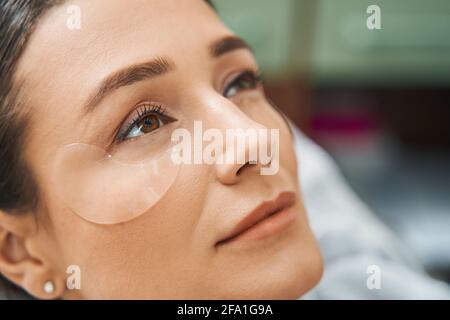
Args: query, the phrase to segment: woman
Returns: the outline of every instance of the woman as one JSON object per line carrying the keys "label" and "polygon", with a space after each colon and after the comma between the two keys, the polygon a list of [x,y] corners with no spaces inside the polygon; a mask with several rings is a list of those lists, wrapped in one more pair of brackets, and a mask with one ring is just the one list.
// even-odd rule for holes
{"label": "woman", "polygon": [[[297,298],[312,288],[321,278],[322,262],[317,245],[308,225],[299,191],[296,160],[289,128],[264,95],[254,57],[246,44],[225,27],[207,2],[200,0],[115,0],[43,1],[7,0],[1,4],[0,183],[0,274],[36,298],[47,299],[208,299],[225,298],[256,299],[265,298],[284,299]],[[205,162],[173,164],[174,132],[183,128],[192,134],[195,122],[204,128],[224,132],[230,129],[279,130],[279,165],[276,174],[261,175],[261,168],[272,163],[259,161]],[[244,159],[252,152],[250,144],[245,144]],[[214,150],[228,154],[228,144]],[[71,287],[67,276],[77,284]]]}

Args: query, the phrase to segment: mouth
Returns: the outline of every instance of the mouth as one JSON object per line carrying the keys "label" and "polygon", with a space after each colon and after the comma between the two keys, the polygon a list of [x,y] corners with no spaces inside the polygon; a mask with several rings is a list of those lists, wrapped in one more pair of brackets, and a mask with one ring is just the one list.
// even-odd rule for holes
{"label": "mouth", "polygon": [[296,201],[296,196],[294,192],[285,191],[280,193],[275,199],[263,202],[253,210],[244,216],[222,239],[217,242],[215,246],[221,246],[240,241],[260,240],[282,232],[293,222],[294,222],[297,216],[293,207]]}

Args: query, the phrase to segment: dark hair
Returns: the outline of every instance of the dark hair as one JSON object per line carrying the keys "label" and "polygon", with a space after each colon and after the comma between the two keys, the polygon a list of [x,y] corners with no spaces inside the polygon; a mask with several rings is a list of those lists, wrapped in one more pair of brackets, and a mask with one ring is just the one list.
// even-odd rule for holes
{"label": "dark hair", "polygon": [[34,208],[37,203],[37,188],[31,172],[22,156],[25,137],[25,129],[27,125],[27,117],[23,107],[19,107],[21,90],[20,84],[16,83],[14,75],[18,61],[26,45],[28,39],[32,33],[39,19],[51,7],[61,2],[60,0],[2,0],[0,7],[0,128],[0,209],[8,212],[15,211],[24,211]]}
{"label": "dark hair", "polygon": [[[32,33],[40,17],[51,7],[57,4],[60,0],[2,0],[0,7],[0,209],[6,212],[23,212],[35,207],[37,203],[37,187],[33,176],[22,155],[25,137],[25,130],[27,126],[27,116],[20,106],[20,84],[15,83],[14,75],[18,61],[26,45],[28,39]],[[27,294],[0,275],[0,287],[5,288],[4,292],[0,292],[1,298],[30,298]]]}

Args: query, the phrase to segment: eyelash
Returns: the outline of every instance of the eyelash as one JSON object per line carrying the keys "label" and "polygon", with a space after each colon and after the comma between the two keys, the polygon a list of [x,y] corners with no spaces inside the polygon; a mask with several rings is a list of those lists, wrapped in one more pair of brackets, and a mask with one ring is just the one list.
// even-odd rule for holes
{"label": "eyelash", "polygon": [[126,130],[118,134],[117,139],[119,143],[127,139],[126,137],[137,124],[148,115],[158,115],[162,117],[168,118],[167,114],[164,107],[160,105],[147,103],[140,105],[136,112],[137,112],[137,116],[134,117],[126,126]]}

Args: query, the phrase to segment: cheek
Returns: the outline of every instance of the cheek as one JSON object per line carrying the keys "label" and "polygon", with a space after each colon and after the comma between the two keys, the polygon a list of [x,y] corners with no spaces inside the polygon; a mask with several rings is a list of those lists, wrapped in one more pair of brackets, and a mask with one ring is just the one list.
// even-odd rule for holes
{"label": "cheek", "polygon": [[[60,246],[62,255],[57,260],[62,262],[60,266],[62,274],[71,265],[79,266],[82,274],[82,295],[95,297],[112,297],[127,288],[131,294],[151,294],[154,287],[164,287],[174,292],[173,278],[180,274],[180,267],[185,268],[189,274],[185,281],[195,281],[202,273],[201,266],[207,266],[203,240],[195,237],[195,228],[202,213],[210,175],[205,166],[185,166],[170,190],[156,205],[137,218],[125,223],[110,225],[101,225],[89,222],[75,214],[57,197],[46,197],[51,222],[53,226],[55,241]],[[149,277],[155,273],[159,277]],[[130,281],[130,274],[134,276]]]}

